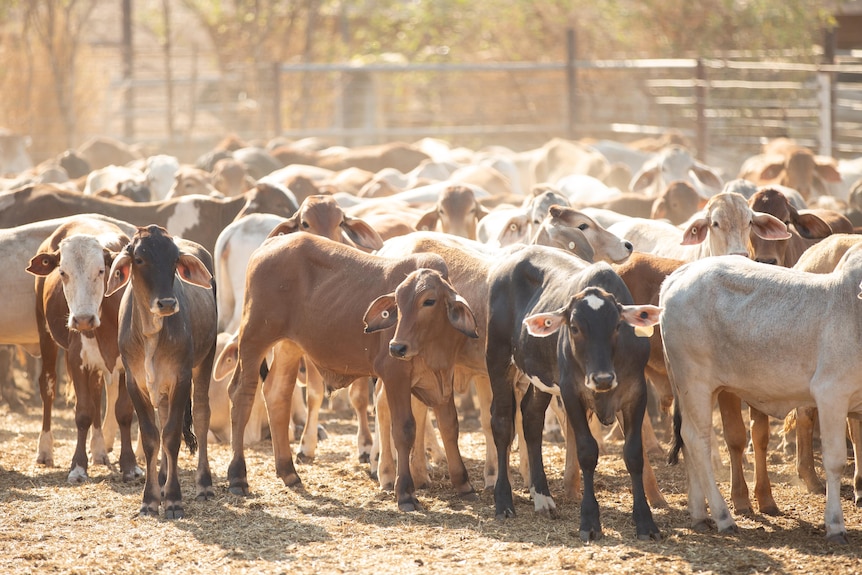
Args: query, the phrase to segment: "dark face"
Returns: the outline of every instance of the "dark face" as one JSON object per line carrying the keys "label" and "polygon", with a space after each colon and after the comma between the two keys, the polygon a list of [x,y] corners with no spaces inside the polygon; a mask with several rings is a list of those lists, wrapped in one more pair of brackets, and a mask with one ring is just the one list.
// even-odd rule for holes
{"label": "dark face", "polygon": [[569,337],[577,360],[581,365],[585,374],[585,386],[596,393],[613,390],[618,384],[613,361],[614,352],[621,323],[620,311],[614,297],[599,288],[587,288],[573,298],[569,310]]}
{"label": "dark face", "polygon": [[174,279],[180,254],[178,248],[171,237],[163,228],[152,225],[138,231],[127,249],[131,257],[131,266],[134,292],[141,301],[147,302],[153,314],[163,316],[169,316],[180,310],[174,288]]}

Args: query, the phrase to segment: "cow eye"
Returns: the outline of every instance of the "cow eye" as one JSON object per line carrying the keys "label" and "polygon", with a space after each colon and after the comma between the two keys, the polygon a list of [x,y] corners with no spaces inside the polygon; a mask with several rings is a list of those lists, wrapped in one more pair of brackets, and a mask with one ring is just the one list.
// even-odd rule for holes
{"label": "cow eye", "polygon": [[720,227],[718,222],[716,221],[717,222],[713,222],[712,225],[714,228],[718,228]]}
{"label": "cow eye", "polygon": [[302,221],[301,224],[304,229],[308,229],[310,227],[307,221]]}
{"label": "cow eye", "polygon": [[583,231],[589,228],[589,225],[585,223],[583,223],[576,227],[580,230]]}
{"label": "cow eye", "polygon": [[142,258],[138,257],[134,260],[135,265],[142,265],[144,264],[144,260]]}
{"label": "cow eye", "polygon": [[429,299],[431,298],[427,299],[423,302],[423,306],[428,307],[435,305],[436,301],[435,299]]}
{"label": "cow eye", "polygon": [[58,270],[58,273],[61,278],[65,278],[66,276],[66,272],[62,270]]}
{"label": "cow eye", "polygon": [[509,225],[509,229],[512,231],[517,231],[518,229],[518,225],[513,223]]}

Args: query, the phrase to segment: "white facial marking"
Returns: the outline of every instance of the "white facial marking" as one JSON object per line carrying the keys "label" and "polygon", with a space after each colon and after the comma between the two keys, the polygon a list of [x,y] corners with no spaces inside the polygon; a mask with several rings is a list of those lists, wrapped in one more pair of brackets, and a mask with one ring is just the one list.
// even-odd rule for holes
{"label": "white facial marking", "polygon": [[592,294],[585,297],[584,299],[591,309],[596,310],[600,309],[604,305],[605,301],[601,298]]}

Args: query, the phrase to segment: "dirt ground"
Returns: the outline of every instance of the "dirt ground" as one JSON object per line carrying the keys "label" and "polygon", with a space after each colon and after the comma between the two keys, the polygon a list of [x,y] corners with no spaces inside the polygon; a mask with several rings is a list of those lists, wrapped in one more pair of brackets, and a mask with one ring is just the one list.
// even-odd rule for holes
{"label": "dirt ground", "polygon": [[[431,488],[418,492],[425,511],[407,514],[398,511],[392,492],[382,492],[355,455],[355,423],[350,412],[323,411],[321,420],[330,436],[320,443],[316,461],[299,467],[304,489],[287,489],[276,477],[268,440],[247,450],[250,497],[240,498],[228,493],[226,475],[231,450],[225,445],[210,446],[217,498],[207,502],[195,502],[193,479],[195,460],[184,448],[179,462],[187,517],[174,521],[137,516],[143,483],[123,484],[117,467],[91,466],[89,483],[73,486],[65,481],[74,448],[74,413],[67,407],[54,412],[56,468],[46,468],[35,463],[41,409],[31,405],[24,415],[0,405],[0,571],[7,573],[305,573],[446,574],[484,572],[499,574],[584,573],[688,574],[813,573],[820,575],[862,573],[862,512],[852,504],[851,465],[846,469],[842,495],[850,545],[838,546],[825,542],[823,524],[824,496],[808,494],[796,479],[791,459],[773,450],[770,468],[775,497],[783,515],[737,517],[740,534],[695,533],[688,528],[684,464],[674,467],[655,461],[656,474],[670,507],[653,511],[664,538],[659,542],[640,542],[635,539],[628,479],[620,456],[621,442],[610,441],[597,471],[597,491],[605,538],[588,545],[578,539],[579,504],[562,496],[563,447],[560,443],[545,442],[545,461],[560,516],[554,520],[534,515],[528,493],[516,490],[516,518],[504,521],[494,520],[493,493],[481,490],[477,499],[467,502],[453,495],[444,466],[434,468]],[[476,420],[468,419],[462,426],[461,446],[474,487],[481,488],[484,445]],[[513,454],[513,479],[520,485]],[[728,496],[729,484],[724,480],[721,491]]]}

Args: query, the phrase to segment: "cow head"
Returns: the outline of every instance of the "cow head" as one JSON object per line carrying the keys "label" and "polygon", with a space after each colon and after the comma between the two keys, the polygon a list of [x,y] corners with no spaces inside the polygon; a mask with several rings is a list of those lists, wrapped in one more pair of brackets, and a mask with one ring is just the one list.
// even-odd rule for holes
{"label": "cow head", "polygon": [[[89,331],[96,329],[101,325],[100,314],[106,283],[106,279],[113,260],[113,252],[96,236],[84,234],[75,234],[62,239],[57,250],[53,252],[36,254],[30,261],[27,271],[38,276],[47,276],[56,269],[69,310],[67,326],[70,330]],[[125,244],[129,239],[124,235],[114,238],[113,244]]]}
{"label": "cow head", "polygon": [[[549,207],[547,216],[541,224],[531,243],[540,243],[561,247],[578,255],[587,261],[605,261],[609,263],[622,263],[630,256],[633,250],[633,245],[628,240],[622,239],[608,231],[590,217],[578,210],[564,206],[554,205]],[[578,251],[578,242],[572,235],[575,230],[579,231],[588,243],[589,248],[583,251],[590,257],[585,257]]]}
{"label": "cow head", "polygon": [[411,273],[399,284],[394,292],[379,297],[370,304],[364,316],[365,332],[369,333],[396,326],[396,330],[389,344],[390,355],[399,359],[410,359],[421,353],[427,364],[433,368],[451,361],[456,345],[460,345],[461,340],[453,336],[453,329],[471,338],[478,337],[475,318],[469,306],[439,271],[426,268],[421,268]]}
{"label": "cow head", "polygon": [[701,197],[690,183],[683,181],[672,181],[652,204],[650,218],[655,219],[666,219],[674,225],[680,225],[689,219],[700,208]]}
{"label": "cow head", "polygon": [[752,211],[742,194],[734,192],[723,192],[711,198],[701,216],[690,221],[683,234],[682,245],[692,245],[704,242],[708,238],[709,255],[741,255],[749,257],[749,237],[752,232],[763,239],[789,239],[790,235],[784,223],[770,214]]}
{"label": "cow head", "polygon": [[313,195],[304,199],[297,212],[285,221],[276,226],[270,233],[269,237],[303,231],[325,237],[334,241],[354,246],[369,252],[383,247],[383,241],[379,234],[366,222],[358,218],[354,218],[345,214],[333,197],[326,195]]}
{"label": "cow head", "polygon": [[211,288],[212,275],[203,263],[194,255],[182,252],[166,230],[156,225],[145,227],[139,227],[131,241],[121,253],[115,258],[111,268],[105,295],[110,296],[133,279],[132,288],[136,298],[145,304],[155,317],[166,317],[179,312],[179,302],[174,286],[174,279],[176,275],[184,282],[206,288]]}
{"label": "cow head", "polygon": [[[808,212],[799,212],[782,192],[773,186],[767,186],[758,190],[749,200],[750,207],[755,211],[771,214],[783,222],[789,230],[792,226],[801,237],[808,239],[821,239],[832,234],[833,230],[828,224],[815,214]],[[786,255],[789,240],[770,240],[764,239],[752,232],[750,238],[752,259],[759,262],[790,267],[794,262],[787,262]]]}
{"label": "cow head", "polygon": [[531,315],[522,321],[529,334],[535,337],[546,337],[556,333],[565,326],[565,332],[576,360],[582,366],[585,377],[584,385],[595,393],[612,391],[618,384],[613,361],[614,350],[620,326],[624,323],[640,328],[648,328],[658,323],[661,308],[650,305],[620,305],[613,295],[598,287],[588,287],[572,297],[568,305],[555,311]]}
{"label": "cow head", "polygon": [[416,225],[417,230],[433,231],[439,226],[440,230],[446,233],[475,240],[477,222],[489,213],[477,200],[471,188],[464,185],[456,184],[447,187],[442,191],[434,208],[422,216]]}

